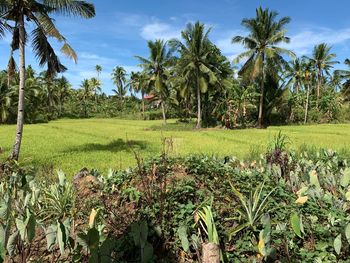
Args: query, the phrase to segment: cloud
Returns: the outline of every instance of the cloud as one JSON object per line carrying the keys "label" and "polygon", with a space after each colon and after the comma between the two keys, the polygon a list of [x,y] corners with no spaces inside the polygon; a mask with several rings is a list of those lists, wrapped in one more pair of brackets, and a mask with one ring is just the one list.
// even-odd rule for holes
{"label": "cloud", "polygon": [[233,30],[223,33],[221,38],[219,38],[215,41],[214,42],[222,52],[222,53],[228,57],[229,61],[231,61],[239,54],[245,51],[244,47],[240,44],[234,44],[232,43],[232,39],[234,36],[241,35],[243,36],[247,34],[247,33],[241,30]]}
{"label": "cloud", "polygon": [[314,46],[324,42],[330,45],[339,45],[343,44],[349,40],[350,40],[350,28],[346,28],[337,30],[333,30],[328,28],[315,28],[311,29],[307,29],[295,34],[290,36],[291,40],[290,44],[284,44],[280,46],[287,48],[293,51],[298,55],[306,55],[311,53]]}
{"label": "cloud", "polygon": [[174,38],[178,38],[180,37],[181,29],[170,24],[159,22],[152,22],[142,27],[141,32],[141,37],[147,40],[163,39],[168,40]]}

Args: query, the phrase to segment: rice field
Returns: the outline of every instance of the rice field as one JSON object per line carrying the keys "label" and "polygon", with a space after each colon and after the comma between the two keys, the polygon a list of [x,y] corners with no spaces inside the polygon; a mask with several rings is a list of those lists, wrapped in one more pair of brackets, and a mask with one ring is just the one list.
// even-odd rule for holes
{"label": "rice field", "polygon": [[[43,124],[25,125],[20,163],[28,164],[45,169],[61,169],[71,176],[85,166],[90,169],[95,168],[104,173],[110,168],[115,169],[125,168],[135,165],[135,159],[130,147],[132,147],[144,158],[159,154],[162,150],[162,138],[172,138],[172,155],[186,155],[196,153],[201,153],[220,156],[235,156],[241,158],[249,158],[265,151],[268,144],[280,130],[290,138],[290,143],[289,147],[297,150],[304,147],[313,148],[327,148],[348,153],[350,148],[350,124],[335,124],[300,126],[292,126],[270,127],[266,129],[227,130],[221,129],[203,129],[199,131],[192,129],[193,125],[177,124],[172,119],[165,128],[160,121],[148,121],[109,119],[86,119],[72,120],[65,119]],[[0,147],[5,151],[0,155],[0,159],[6,159],[11,149],[15,133],[15,125],[1,125],[0,130]]]}

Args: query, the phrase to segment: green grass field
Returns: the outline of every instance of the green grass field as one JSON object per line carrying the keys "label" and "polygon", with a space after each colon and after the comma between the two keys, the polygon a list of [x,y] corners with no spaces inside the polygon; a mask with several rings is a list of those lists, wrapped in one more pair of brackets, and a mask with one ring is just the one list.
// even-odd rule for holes
{"label": "green grass field", "polygon": [[[145,121],[106,119],[86,119],[82,120],[63,120],[55,121],[45,124],[26,125],[24,129],[24,136],[21,155],[21,163],[30,164],[44,168],[59,168],[71,175],[83,167],[96,168],[104,172],[109,168],[117,169],[131,166],[135,164],[133,154],[129,148],[128,140],[139,153],[145,158],[156,155],[162,151],[161,137],[173,137],[173,153],[183,155],[198,153],[214,154],[219,156],[232,155],[241,158],[246,158],[255,153],[262,153],[279,130],[288,135],[291,141],[290,148],[298,149],[302,146],[321,148],[329,148],[339,151],[348,151],[350,147],[350,124],[338,124],[303,126],[293,126],[271,127],[262,130],[254,129],[239,130],[205,129],[198,131],[194,130],[188,125],[176,125],[175,121],[171,121],[167,128],[163,130],[161,121]],[[7,157],[13,142],[15,131],[15,125],[0,126],[0,146],[5,150],[1,157],[3,160]]]}

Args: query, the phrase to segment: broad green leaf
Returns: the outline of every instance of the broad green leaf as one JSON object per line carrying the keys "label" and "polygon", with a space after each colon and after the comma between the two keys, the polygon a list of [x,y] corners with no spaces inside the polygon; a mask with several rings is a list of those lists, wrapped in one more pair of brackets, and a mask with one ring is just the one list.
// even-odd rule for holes
{"label": "broad green leaf", "polygon": [[99,244],[99,233],[97,229],[96,228],[92,228],[91,230],[90,228],[87,234],[89,245],[89,249],[97,249]]}
{"label": "broad green leaf", "polygon": [[183,225],[179,227],[177,233],[178,231],[178,235],[181,241],[182,247],[185,252],[188,252],[189,250],[189,243],[187,235],[187,227]]}
{"label": "broad green leaf", "polygon": [[153,246],[148,242],[146,242],[146,243],[143,250],[143,257],[141,261],[143,263],[147,263],[152,262],[153,254]]}
{"label": "broad green leaf", "polygon": [[59,181],[59,185],[63,187],[64,185],[65,187],[66,181],[66,177],[63,171],[59,170],[60,171],[57,171]]}
{"label": "broad green leaf", "polygon": [[310,184],[315,186],[318,189],[320,189],[320,184],[318,179],[318,175],[316,171],[314,170],[309,173],[310,180]]}
{"label": "broad green leaf", "polygon": [[0,219],[6,220],[8,216],[9,208],[8,204],[5,200],[1,200],[0,205]]}
{"label": "broad green leaf", "polygon": [[87,234],[83,233],[78,233],[77,236],[77,243],[81,245],[84,249],[88,249],[88,239]]}
{"label": "broad green leaf", "polygon": [[57,225],[57,239],[59,247],[61,254],[64,254],[66,239],[66,235],[65,226],[60,222],[58,222]]}
{"label": "broad green leaf", "polygon": [[36,227],[36,220],[34,215],[32,213],[27,220],[26,224],[27,232],[27,237],[29,242],[30,242],[34,239],[35,235]]}
{"label": "broad green leaf", "polygon": [[46,230],[47,247],[48,251],[51,251],[52,248],[56,242],[57,228],[57,226],[55,225],[50,225]]}
{"label": "broad green leaf", "polygon": [[7,228],[8,227],[6,224],[6,226],[0,223],[0,246],[4,247],[6,244],[5,245],[6,240],[6,236]]}
{"label": "broad green leaf", "polygon": [[345,235],[348,242],[350,245],[350,223],[346,226],[345,231]]}
{"label": "broad green leaf", "polygon": [[16,218],[15,223],[16,221],[16,226],[19,232],[20,236],[22,240],[25,240],[26,236],[26,227],[25,222],[18,218]]}
{"label": "broad green leaf", "polygon": [[303,227],[302,228],[302,223],[298,214],[296,213],[295,213],[291,216],[290,220],[292,228],[294,232],[298,237],[302,238],[302,231],[301,231]]}
{"label": "broad green leaf", "polygon": [[338,255],[340,254],[342,243],[341,238],[341,234],[340,234],[335,238],[334,243],[333,245],[335,250]]}
{"label": "broad green leaf", "polygon": [[349,185],[350,181],[350,168],[346,168],[343,173],[343,177],[342,175],[340,182],[341,186],[346,187]]}
{"label": "broad green leaf", "polygon": [[15,232],[11,235],[10,236],[8,240],[6,248],[8,252],[8,253],[10,256],[14,256],[16,248],[16,244],[18,239],[19,232],[17,231]]}

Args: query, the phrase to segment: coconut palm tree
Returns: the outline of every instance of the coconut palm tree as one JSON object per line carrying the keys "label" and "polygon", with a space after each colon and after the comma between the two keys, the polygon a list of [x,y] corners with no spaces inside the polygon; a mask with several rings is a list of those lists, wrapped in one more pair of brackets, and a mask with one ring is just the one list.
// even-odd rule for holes
{"label": "coconut palm tree", "polygon": [[186,94],[191,88],[195,89],[197,104],[197,123],[196,128],[201,128],[202,124],[202,108],[201,101],[202,103],[201,95],[208,92],[208,85],[214,85],[219,81],[215,73],[215,67],[210,62],[209,57],[213,51],[213,45],[210,41],[208,36],[210,32],[210,29],[206,29],[203,23],[197,22],[194,24],[188,24],[185,30],[181,34],[183,42],[175,39],[170,42],[171,46],[179,51],[180,57],[178,64],[178,68],[180,69],[180,75],[183,81],[180,85],[183,94]]}
{"label": "coconut palm tree", "polygon": [[71,85],[70,84],[66,77],[62,76],[61,77],[55,80],[55,86],[57,87],[59,106],[59,116],[61,117],[63,113],[64,109],[64,104],[67,98],[70,94]]}
{"label": "coconut palm tree", "polygon": [[102,66],[101,65],[97,65],[95,66],[95,70],[97,73],[97,78],[100,79],[100,75],[102,71]]}
{"label": "coconut palm tree", "polygon": [[126,94],[126,72],[124,68],[120,66],[118,66],[114,68],[112,72],[112,79],[117,88],[112,90],[119,98],[123,98]]}
{"label": "coconut palm tree", "polygon": [[131,72],[129,85],[132,90],[136,92],[140,92],[141,93],[142,109],[142,116],[144,119],[145,111],[145,102],[144,100],[145,94],[149,92],[150,90],[150,82],[148,77],[146,73],[144,72]]}
{"label": "coconut palm tree", "polygon": [[[26,76],[25,71],[25,47],[30,35],[30,37],[34,52],[39,61],[40,66],[47,65],[49,75],[58,72],[62,72],[66,69],[60,62],[53,48],[47,39],[51,36],[63,44],[61,50],[64,54],[76,61],[77,57],[74,51],[67,42],[63,35],[59,32],[54,23],[54,21],[50,16],[56,14],[60,14],[77,16],[85,18],[92,18],[95,14],[95,10],[93,4],[78,0],[25,0],[4,0],[0,2],[0,17],[12,26],[12,40],[11,47],[12,51],[19,49],[19,72],[20,78],[19,89],[18,108],[16,138],[10,158],[18,161],[23,132],[24,116],[24,102],[25,80]],[[26,32],[30,28],[34,29],[30,32]]]}
{"label": "coconut palm tree", "polygon": [[310,88],[315,78],[315,73],[313,69],[313,64],[309,60],[305,60],[302,64],[302,72],[303,70],[302,80],[304,84],[306,92],[305,112],[304,117],[304,124],[308,123],[307,122],[308,116],[309,102],[310,92]]}
{"label": "coconut palm tree", "polygon": [[91,84],[90,80],[86,79],[84,79],[81,84],[80,86],[81,90],[80,95],[81,95],[81,99],[83,103],[84,117],[88,117],[88,112],[87,110],[88,102],[94,95],[94,89],[91,85]]}
{"label": "coconut palm tree", "polygon": [[263,114],[265,90],[265,78],[268,70],[273,69],[273,67],[266,66],[271,63],[272,64],[280,63],[284,61],[282,55],[286,55],[294,57],[294,54],[289,50],[279,47],[278,44],[283,43],[287,43],[291,40],[285,36],[286,31],[285,27],[290,21],[290,17],[282,17],[281,19],[277,20],[278,13],[260,7],[256,9],[256,17],[249,19],[243,19],[242,24],[249,32],[248,36],[234,36],[231,43],[240,43],[248,50],[236,56],[238,57],[234,60],[238,63],[243,59],[247,59],[239,73],[240,75],[255,79],[260,81],[260,97],[258,121],[258,127],[263,127]]}
{"label": "coconut palm tree", "polygon": [[7,85],[7,79],[5,76],[6,73],[2,72],[0,76],[0,123],[4,123],[7,121],[10,111],[11,102],[13,94],[13,90]]}
{"label": "coconut palm tree", "polygon": [[167,84],[168,76],[168,69],[172,62],[171,56],[171,52],[167,48],[167,42],[160,40],[150,41],[149,40],[148,45],[150,55],[148,59],[138,56],[135,57],[142,63],[140,65],[145,71],[149,76],[150,81],[155,93],[159,99],[161,104],[164,123],[166,125],[166,107],[165,103],[167,98],[169,94],[169,89]]}
{"label": "coconut palm tree", "polygon": [[344,84],[343,82],[341,91],[346,101],[350,101],[350,60],[348,59],[347,58],[344,62],[349,68],[349,70],[336,70],[335,73],[337,75],[343,80],[344,80]]}
{"label": "coconut palm tree", "polygon": [[325,74],[329,76],[330,76],[330,71],[333,67],[333,65],[338,63],[340,62],[333,60],[336,58],[336,54],[330,52],[331,48],[332,47],[328,46],[325,42],[315,46],[313,50],[312,57],[308,57],[306,58],[310,61],[317,72],[317,88],[316,86],[317,103],[320,96],[320,91],[321,87],[323,84],[322,82]]}
{"label": "coconut palm tree", "polygon": [[287,87],[291,87],[294,91],[295,93],[299,93],[303,85],[303,82],[302,77],[304,72],[303,71],[303,62],[300,58],[296,58],[296,59],[289,62],[286,67],[286,72],[284,77],[287,81],[286,85]]}

